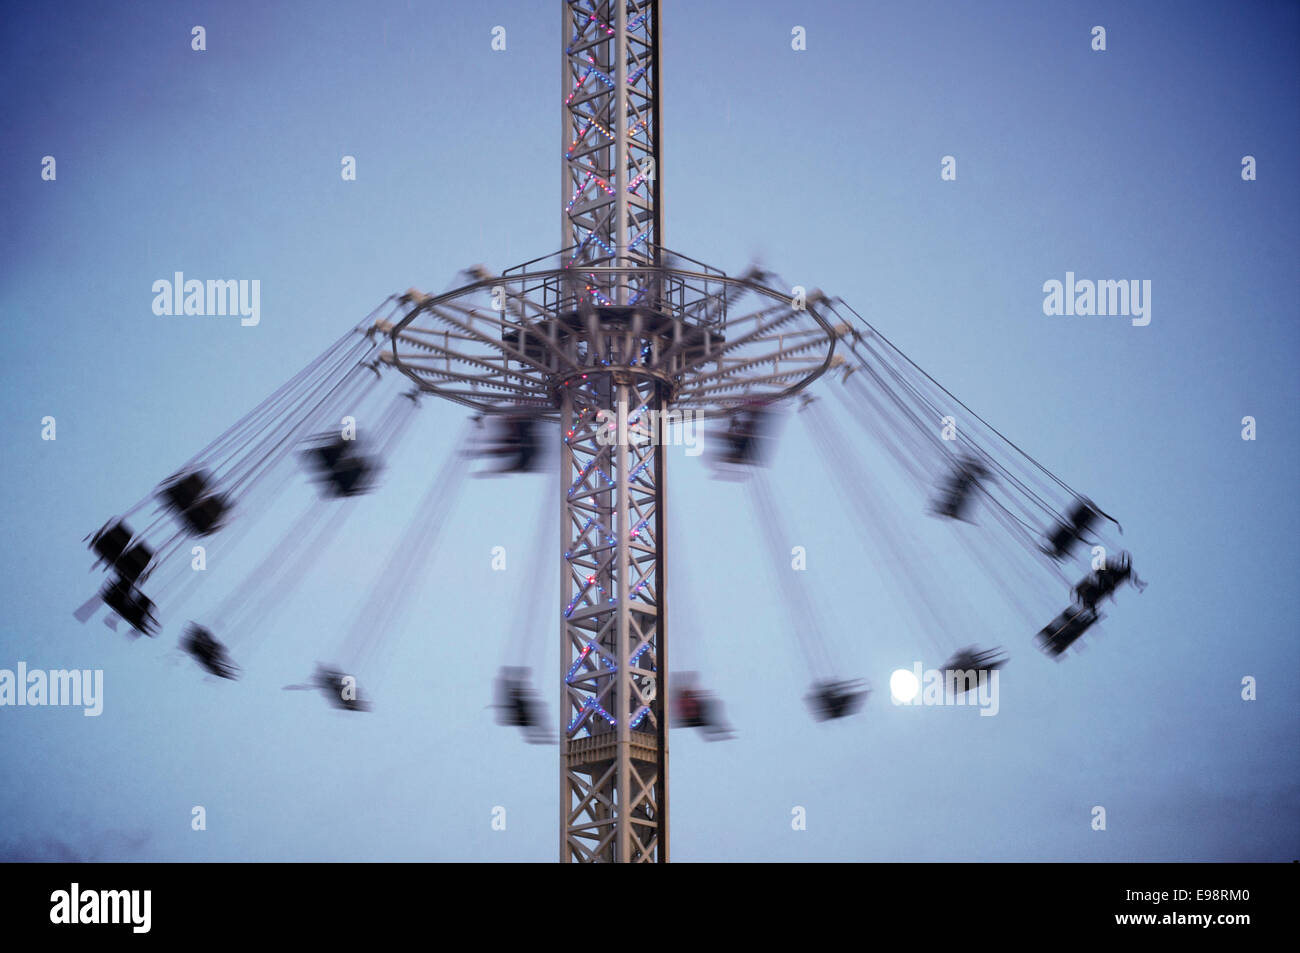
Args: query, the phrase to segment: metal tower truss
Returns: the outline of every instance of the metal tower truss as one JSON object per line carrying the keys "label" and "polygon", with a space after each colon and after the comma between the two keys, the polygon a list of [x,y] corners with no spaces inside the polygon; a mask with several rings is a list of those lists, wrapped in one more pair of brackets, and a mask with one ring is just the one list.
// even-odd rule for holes
{"label": "metal tower truss", "polygon": [[[659,197],[659,93],[658,68],[659,0],[566,0],[563,7],[565,45],[562,84],[564,130],[563,176],[564,232],[572,253],[568,263],[576,267],[614,263],[652,265],[658,263],[662,230]],[[605,293],[620,304],[637,291],[633,288],[606,287]]]}
{"label": "metal tower truss", "polygon": [[648,434],[664,405],[662,384],[652,372],[627,369],[581,377],[565,388],[561,400],[564,550],[562,562],[563,695],[561,737],[562,859],[582,861],[666,861],[668,857],[667,814],[667,722],[662,553],[659,547],[663,518],[663,447]]}

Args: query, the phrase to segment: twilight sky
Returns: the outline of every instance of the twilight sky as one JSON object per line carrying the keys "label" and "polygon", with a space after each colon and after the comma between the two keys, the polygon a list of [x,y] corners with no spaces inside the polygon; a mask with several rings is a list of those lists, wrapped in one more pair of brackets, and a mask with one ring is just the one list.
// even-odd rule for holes
{"label": "twilight sky", "polygon": [[[1297,253],[1300,10],[1292,3],[664,2],[664,244],[735,274],[756,257],[790,283],[842,295],[930,373],[1056,473],[1119,517],[1147,592],[1123,591],[1086,651],[1055,665],[1033,649],[1028,627],[880,463],[897,521],[942,560],[926,581],[938,605],[971,605],[970,641],[1007,646],[999,713],[890,705],[889,671],[938,664],[797,420],[787,423],[771,474],[791,540],[809,551],[808,586],[849,676],[869,678],[877,691],[857,718],[816,725],[802,706],[806,682],[745,492],[679,449],[669,457],[671,669],[697,669],[724,700],[739,738],[719,745],[672,732],[673,860],[1290,860],[1300,855],[1300,703],[1288,678],[1300,668],[1294,608],[1300,563]],[[175,648],[188,612],[168,614],[160,639],[135,641],[71,614],[99,585],[81,537],[129,506],[394,291],[446,289],[472,263],[499,270],[559,247],[559,8],[555,2],[375,3],[28,3],[6,12],[1,44],[0,315],[12,335],[0,361],[0,413],[11,427],[0,461],[6,563],[0,667],[104,669],[104,711],[0,707],[0,857],[168,860],[554,860],[557,843],[557,753],[491,724],[490,687],[528,586],[547,587],[523,641],[554,715],[558,653],[554,559],[531,563],[533,531],[553,477],[467,481],[402,623],[383,637],[391,663],[372,680],[376,711],[355,717],[281,686],[302,680],[349,624],[466,414],[429,401],[379,493],[362,501],[332,546],[245,644],[243,681],[212,682]],[[174,274],[261,281],[261,319],[154,315],[152,283]],[[1151,281],[1151,320],[1044,315],[1042,284],[1079,276]],[[194,608],[220,603],[310,498],[304,481],[203,586]],[[1049,588],[1040,626],[1069,599]],[[507,573],[490,570],[494,545],[513,554]],[[940,181],[941,156],[957,158],[957,181]],[[341,156],[357,157],[357,181],[341,181]],[[206,807],[208,830],[191,831],[192,806]],[[206,27],[207,51],[190,50],[193,25]],[[1257,157],[1258,180],[1241,180],[1244,155]],[[1092,26],[1107,28],[1107,50],[1091,50]],[[807,808],[807,831],[791,830],[792,807]],[[57,418],[57,441],[40,440],[44,416]],[[1258,679],[1257,700],[1241,700],[1242,677]],[[1257,418],[1258,439],[1241,440],[1243,416]],[[507,28],[507,50],[490,50],[495,25]],[[41,180],[44,155],[57,158],[57,180]],[[1107,830],[1090,828],[1094,805],[1107,808]],[[793,26],[806,28],[807,50],[790,49]],[[493,807],[507,808],[507,830],[491,829]],[[874,467],[878,447],[853,448]]]}

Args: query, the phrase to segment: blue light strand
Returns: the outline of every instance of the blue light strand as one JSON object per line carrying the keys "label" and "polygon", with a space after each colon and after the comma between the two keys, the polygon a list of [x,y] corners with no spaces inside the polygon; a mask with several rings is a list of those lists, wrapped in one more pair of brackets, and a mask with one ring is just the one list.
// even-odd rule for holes
{"label": "blue light strand", "polygon": [[574,678],[581,665],[592,651],[596,649],[597,644],[594,639],[587,643],[569,670],[566,676],[566,684],[572,684]]}
{"label": "blue light strand", "polygon": [[575,262],[581,254],[592,237],[592,233],[589,232],[587,237],[578,245],[573,256],[569,260],[565,267],[567,267]]}
{"label": "blue light strand", "polygon": [[[579,90],[585,85],[586,80],[590,75],[593,70],[589,68],[582,78],[566,98],[565,104],[568,105]],[[566,53],[570,52],[566,49]]]}
{"label": "blue light strand", "polygon": [[589,696],[582,708],[569,723],[567,731],[571,735],[593,710],[606,719],[611,726],[616,727],[618,722],[606,711],[599,704],[594,696]]}
{"label": "blue light strand", "polygon": [[610,478],[600,467],[596,466],[596,461],[594,457],[581,470],[577,479],[570,487],[567,494],[570,498],[582,486],[591,470],[594,468],[598,474],[602,477],[609,486],[613,486],[614,482]]}

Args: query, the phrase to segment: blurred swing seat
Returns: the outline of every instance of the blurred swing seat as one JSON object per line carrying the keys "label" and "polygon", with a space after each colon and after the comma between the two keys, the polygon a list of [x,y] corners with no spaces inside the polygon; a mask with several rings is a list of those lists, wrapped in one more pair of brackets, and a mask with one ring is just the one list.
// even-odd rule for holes
{"label": "blurred swing seat", "polygon": [[230,659],[226,649],[213,635],[210,630],[191,622],[182,643],[182,648],[189,654],[206,670],[212,674],[222,678],[233,679],[237,677],[238,669]]}
{"label": "blurred swing seat", "polygon": [[814,683],[812,690],[806,698],[813,715],[819,721],[833,720],[854,714],[861,708],[870,692],[862,681],[850,680],[822,680]]}
{"label": "blurred swing seat", "polygon": [[1050,623],[1038,632],[1034,640],[1041,650],[1052,657],[1059,657],[1102,617],[1095,610],[1077,605],[1071,605]]}
{"label": "blurred swing seat", "polygon": [[980,484],[989,474],[987,468],[977,461],[966,458],[960,460],[948,475],[940,491],[940,498],[931,509],[934,514],[948,518],[968,522],[967,514],[972,503],[974,495]]}
{"label": "blurred swing seat", "polygon": [[230,510],[230,505],[226,496],[212,490],[210,478],[204,472],[190,472],[175,477],[163,484],[160,493],[169,509],[176,513],[189,530],[199,536],[209,535],[219,529]]}
{"label": "blurred swing seat", "polygon": [[154,613],[155,605],[127,579],[119,578],[109,582],[101,593],[101,597],[106,605],[138,632],[152,637],[157,626],[157,622]]}
{"label": "blurred swing seat", "polygon": [[90,547],[98,558],[96,565],[106,562],[128,585],[135,585],[145,576],[155,554],[142,542],[132,546],[133,533],[122,520],[105,524],[91,539]]}
{"label": "blurred swing seat", "polygon": [[361,453],[355,446],[355,442],[338,437],[317,438],[317,443],[302,453],[309,465],[316,471],[316,480],[324,485],[327,495],[336,498],[357,496],[368,492],[374,487],[377,469],[373,458]]}

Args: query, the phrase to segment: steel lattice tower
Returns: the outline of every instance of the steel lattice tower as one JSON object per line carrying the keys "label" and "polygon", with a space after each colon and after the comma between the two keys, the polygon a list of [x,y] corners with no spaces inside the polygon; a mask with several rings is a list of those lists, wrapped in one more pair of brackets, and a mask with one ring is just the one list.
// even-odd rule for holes
{"label": "steel lattice tower", "polygon": [[[561,731],[561,859],[668,859],[666,658],[664,576],[659,545],[663,520],[663,456],[657,443],[635,448],[627,441],[601,441],[612,422],[621,435],[643,415],[658,422],[665,400],[665,387],[647,367],[634,369],[640,354],[658,342],[648,328],[610,339],[609,366],[623,369],[594,375],[565,390],[561,406],[563,486],[568,487],[562,506],[564,610],[562,644],[564,711],[575,713]],[[565,151],[562,159],[565,245],[574,247],[573,265],[658,266],[660,233],[658,194],[658,66],[659,6],[657,0],[614,2],[594,7],[583,0],[570,0],[563,5]],[[648,289],[638,272],[616,272],[600,289],[601,296],[622,307]],[[585,738],[572,735],[585,721],[590,726]]]}
{"label": "steel lattice tower", "polygon": [[564,249],[494,276],[479,268],[474,283],[434,298],[414,290],[400,297],[391,318],[376,325],[390,334],[393,349],[382,356],[424,390],[488,413],[525,414],[559,422],[561,442],[561,580],[560,853],[562,861],[668,861],[668,707],[665,563],[664,422],[685,412],[716,417],[747,401],[782,398],[806,386],[832,365],[839,324],[818,291],[794,295],[768,286],[756,272],[740,280],[666,250],[662,245],[659,0],[563,0],[562,221]]}

